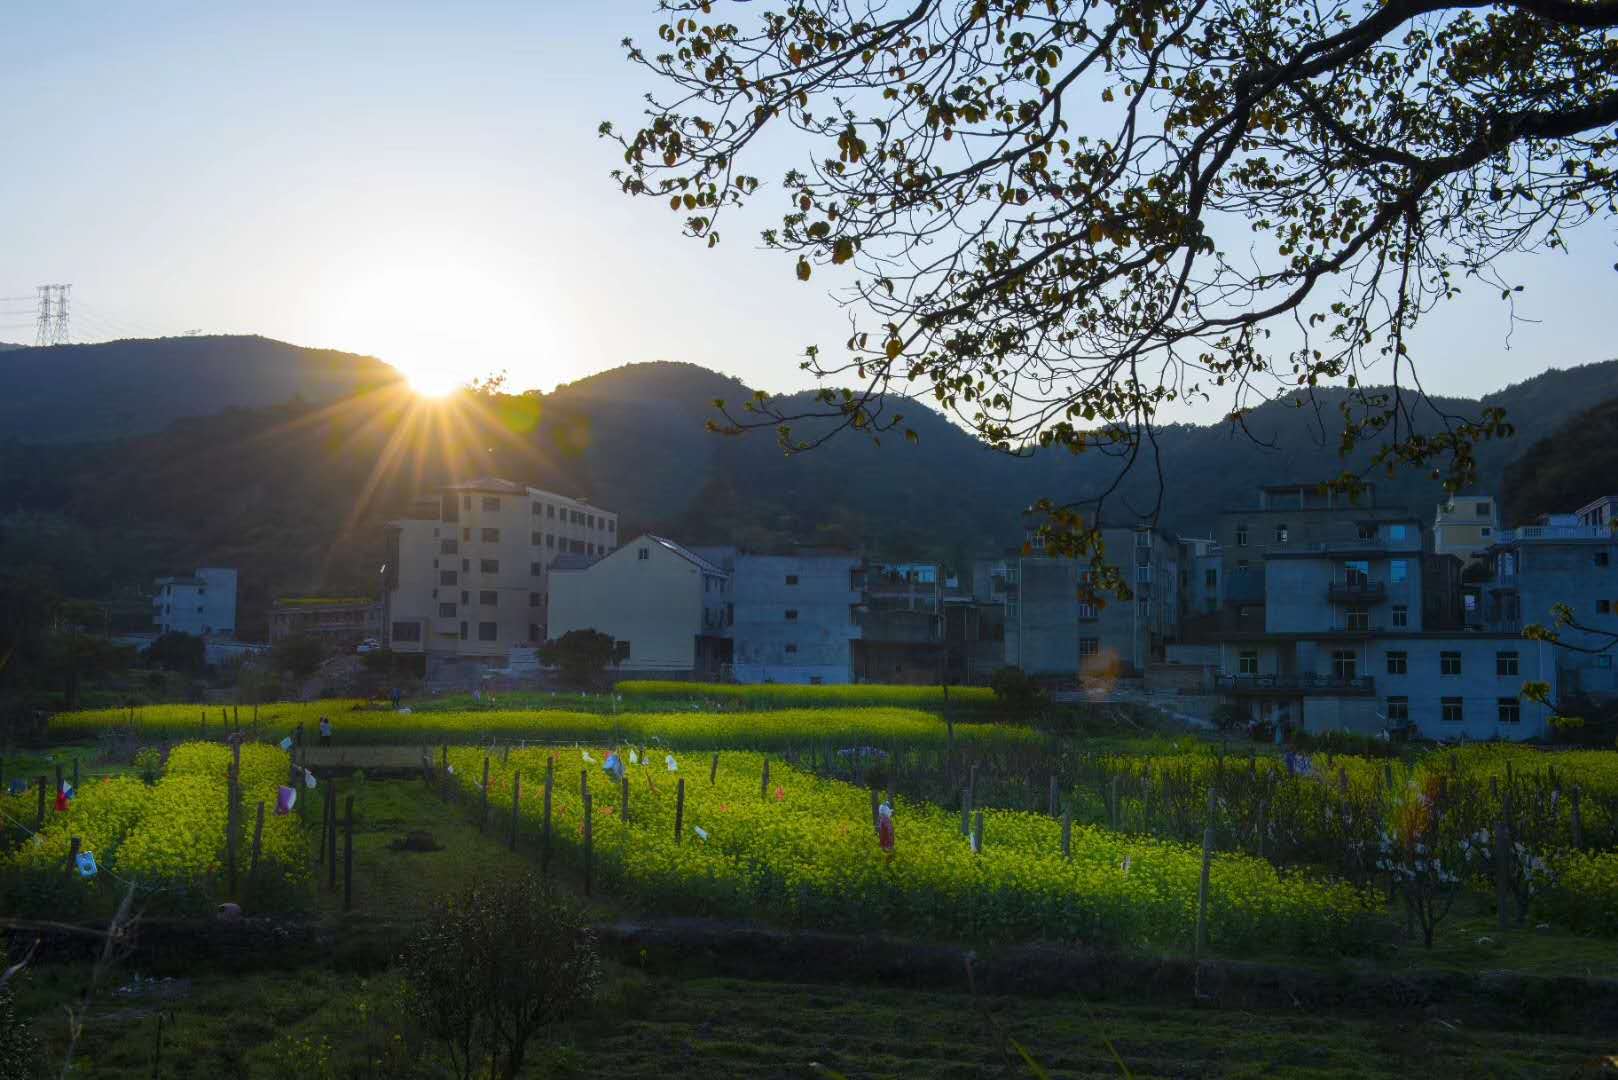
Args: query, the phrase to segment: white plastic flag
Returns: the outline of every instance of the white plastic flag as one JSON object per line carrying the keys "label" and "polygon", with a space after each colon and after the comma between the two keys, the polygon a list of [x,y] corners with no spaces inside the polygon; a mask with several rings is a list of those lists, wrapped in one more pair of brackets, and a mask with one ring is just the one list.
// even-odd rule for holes
{"label": "white plastic flag", "polygon": [[316,788],[317,782],[315,775],[310,770],[304,769],[304,779],[307,788],[312,789]]}
{"label": "white plastic flag", "polygon": [[709,838],[709,833],[701,827],[694,825],[693,828],[694,833],[701,839],[706,842]]}
{"label": "white plastic flag", "polygon": [[595,760],[588,750],[583,750],[582,755],[583,761],[594,764]]}
{"label": "white plastic flag", "polygon": [[639,755],[635,749],[631,748],[629,751],[629,759],[631,764],[639,764],[640,762]]}
{"label": "white plastic flag", "polygon": [[665,762],[667,771],[672,772],[677,772],[678,770],[677,762],[672,754],[666,755]]}
{"label": "white plastic flag", "polygon": [[291,751],[293,744],[293,740],[291,736],[287,736],[280,741],[279,746],[283,751]]}

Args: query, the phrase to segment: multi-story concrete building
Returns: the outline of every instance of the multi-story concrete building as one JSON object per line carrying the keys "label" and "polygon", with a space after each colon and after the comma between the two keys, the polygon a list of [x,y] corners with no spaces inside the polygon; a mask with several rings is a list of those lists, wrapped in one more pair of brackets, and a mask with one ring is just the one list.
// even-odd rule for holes
{"label": "multi-story concrete building", "polygon": [[1547,515],[1540,523],[1500,532],[1487,554],[1491,575],[1483,590],[1482,612],[1477,613],[1477,624],[1491,631],[1518,634],[1530,623],[1554,627],[1556,605],[1565,603],[1588,632],[1562,627],[1561,638],[1576,649],[1557,649],[1556,660],[1563,692],[1603,695],[1618,693],[1611,650],[1605,651],[1618,637],[1618,536],[1612,528],[1610,506],[1618,500],[1610,497],[1589,504],[1575,514]]}
{"label": "multi-story concrete building", "polygon": [[272,606],[270,616],[270,641],[274,643],[288,637],[299,636],[315,637],[334,647],[350,647],[368,639],[383,640],[382,603],[367,597],[329,597],[305,596],[278,598]]}
{"label": "multi-story concrete building", "polygon": [[506,660],[513,648],[534,646],[547,640],[546,597],[550,564],[564,554],[596,558],[618,549],[618,515],[582,501],[493,477],[448,486],[432,498],[416,500],[408,516],[388,524],[389,555],[385,573],[386,621],[389,643],[396,651],[477,658],[491,663]]}
{"label": "multi-story concrete building", "polygon": [[855,681],[937,685],[945,676],[944,576],[940,565],[929,563],[872,563],[865,565],[863,598],[856,611],[861,634],[852,644]]}
{"label": "multi-story concrete building", "polygon": [[713,564],[731,572],[732,673],[736,681],[746,683],[850,683],[855,677],[853,643],[862,637],[857,610],[862,601],[865,578],[864,560],[848,552],[807,549],[784,555],[755,554],[724,548],[697,548],[695,552]]}
{"label": "multi-story concrete building", "polygon": [[1195,615],[1217,613],[1222,597],[1223,553],[1217,541],[1210,538],[1183,538],[1179,541],[1181,549],[1181,596],[1180,615],[1182,620]]}
{"label": "multi-story concrete building", "polygon": [[[1555,664],[1546,649],[1513,633],[1485,634],[1460,630],[1457,625],[1427,626],[1432,612],[1459,609],[1430,599],[1424,580],[1432,566],[1420,523],[1401,509],[1310,497],[1311,489],[1264,488],[1260,510],[1244,508],[1222,514],[1221,529],[1250,560],[1263,560],[1262,594],[1250,596],[1245,589],[1234,605],[1263,611],[1262,628],[1239,617],[1225,617],[1218,627],[1219,687],[1253,719],[1284,726],[1366,733],[1412,723],[1427,737],[1526,738],[1544,734],[1549,710],[1520,698],[1523,683],[1536,680],[1555,682]],[[1458,577],[1443,574],[1437,585],[1458,591]],[[1233,606],[1231,580],[1227,585],[1226,607]],[[1252,564],[1236,569],[1246,579]],[[1442,570],[1456,561],[1447,555]]]}
{"label": "multi-story concrete building", "polygon": [[1005,572],[1005,662],[1038,679],[1096,677],[1142,673],[1148,664],[1162,658],[1166,643],[1178,635],[1181,555],[1177,542],[1159,531],[1142,528],[1105,528],[1102,533],[1108,559],[1118,565],[1133,595],[1128,600],[1090,595],[1090,569],[1071,559],[1030,556],[1007,561]]}
{"label": "multi-story concrete building", "polygon": [[237,570],[225,568],[201,568],[189,577],[163,577],[156,579],[156,592],[152,600],[153,620],[159,633],[180,632],[198,636],[234,637],[236,624]]}
{"label": "multi-story concrete building", "polygon": [[730,659],[729,620],[729,572],[673,541],[647,533],[602,557],[581,562],[560,561],[551,568],[548,608],[550,635],[557,639],[572,630],[592,629],[612,636],[618,646],[617,668],[620,673],[681,678],[717,678]]}
{"label": "multi-story concrete building", "polygon": [[1483,495],[1454,496],[1438,506],[1433,529],[1433,552],[1439,555],[1453,555],[1465,561],[1478,557],[1493,543],[1499,530],[1498,510],[1493,496]]}

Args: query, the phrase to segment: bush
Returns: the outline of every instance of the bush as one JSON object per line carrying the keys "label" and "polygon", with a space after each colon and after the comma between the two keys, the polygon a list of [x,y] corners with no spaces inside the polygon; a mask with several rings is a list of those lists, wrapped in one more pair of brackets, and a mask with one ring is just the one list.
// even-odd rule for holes
{"label": "bush", "polygon": [[425,1030],[445,1043],[455,1074],[465,1080],[484,1071],[513,1080],[521,1073],[530,1042],[553,1024],[574,1015],[593,999],[602,974],[595,939],[578,904],[530,871],[512,877],[475,883],[461,893],[439,899],[401,960],[414,1010]]}
{"label": "bush", "polygon": [[1012,712],[1023,713],[1035,711],[1045,703],[1045,695],[1038,685],[1020,667],[1006,666],[997,670],[991,678],[991,687],[999,704]]}
{"label": "bush", "polygon": [[605,672],[608,665],[614,661],[617,653],[613,637],[592,629],[581,629],[567,632],[561,638],[547,642],[539,652],[544,663],[559,666],[561,680],[567,685],[582,689],[589,689],[605,684]]}
{"label": "bush", "polygon": [[17,1016],[10,988],[0,987],[0,1080],[23,1080],[40,1075],[40,1045],[28,1022]]}
{"label": "bush", "polygon": [[1398,750],[1392,740],[1383,740],[1373,736],[1353,733],[1333,731],[1314,733],[1298,730],[1293,736],[1293,744],[1296,750],[1309,753],[1326,752],[1335,755],[1356,755],[1375,758],[1389,758],[1397,756]]}

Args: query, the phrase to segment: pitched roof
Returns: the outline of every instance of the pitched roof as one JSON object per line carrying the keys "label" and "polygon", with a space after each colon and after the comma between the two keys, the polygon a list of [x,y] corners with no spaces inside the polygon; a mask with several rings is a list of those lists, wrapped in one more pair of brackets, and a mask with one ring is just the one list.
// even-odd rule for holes
{"label": "pitched roof", "polygon": [[466,481],[450,484],[446,486],[452,490],[499,492],[513,494],[526,494],[527,490],[525,486],[511,481],[493,477],[484,477]]}
{"label": "pitched roof", "polygon": [[[649,541],[660,545],[697,566],[705,572],[720,576],[728,576],[728,572],[675,541],[647,532],[631,543]],[[628,547],[629,543],[621,546]]]}

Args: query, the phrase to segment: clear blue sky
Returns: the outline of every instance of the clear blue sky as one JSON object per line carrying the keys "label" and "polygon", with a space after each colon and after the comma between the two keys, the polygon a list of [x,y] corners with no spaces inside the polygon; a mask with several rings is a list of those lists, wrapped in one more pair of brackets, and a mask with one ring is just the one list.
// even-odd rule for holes
{"label": "clear blue sky", "polygon": [[[764,219],[730,223],[716,252],[682,239],[668,209],[620,196],[607,177],[618,155],[594,133],[600,119],[632,124],[649,83],[621,58],[625,34],[650,42],[659,21],[653,0],[524,3],[10,4],[0,6],[0,88],[7,152],[0,178],[0,297],[26,296],[38,282],[72,282],[75,340],[188,331],[247,333],[374,354],[408,368],[434,367],[465,377],[504,367],[516,386],[544,388],[626,362],[659,359],[699,362],[775,391],[807,384],[796,362],[811,341],[834,353],[847,334],[847,317],[828,293],[829,282],[797,283],[788,257],[762,252],[755,238]],[[1543,370],[1618,356],[1610,331],[1618,252],[1609,226],[1575,234],[1576,253],[1536,259],[1517,312],[1540,323],[1517,326],[1508,352],[1504,306],[1483,287],[1430,317],[1420,339],[1428,390],[1476,395]],[[32,341],[27,301],[0,301],[0,340]],[[783,156],[760,173],[777,178],[788,162]]]}

